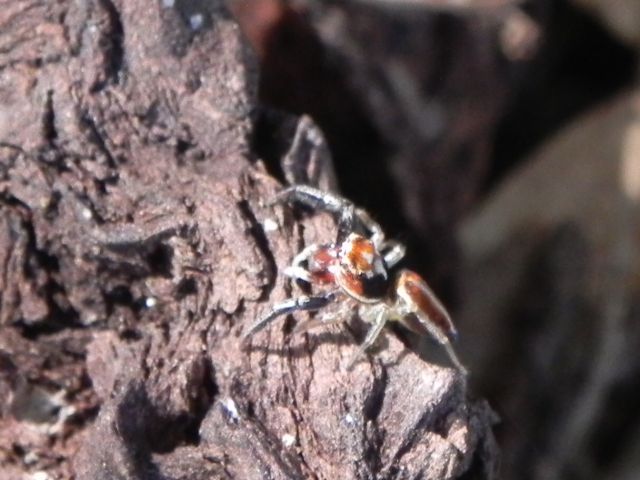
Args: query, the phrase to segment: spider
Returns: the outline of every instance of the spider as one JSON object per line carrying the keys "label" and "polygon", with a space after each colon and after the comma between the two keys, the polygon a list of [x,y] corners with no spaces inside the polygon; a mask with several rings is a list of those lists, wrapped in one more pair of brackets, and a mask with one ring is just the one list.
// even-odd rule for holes
{"label": "spider", "polygon": [[[342,197],[304,185],[294,185],[278,193],[273,203],[296,203],[318,210],[324,210],[336,215],[338,222],[338,234],[336,243],[310,245],[303,249],[293,260],[291,265],[284,270],[284,274],[293,279],[324,287],[324,292],[313,296],[304,295],[281,302],[244,333],[244,340],[262,329],[279,317],[298,311],[317,311],[345,296],[355,301],[361,318],[371,325],[362,344],[349,362],[348,369],[352,368],[356,361],[376,340],[387,321],[397,321],[416,333],[423,335],[428,334],[443,346],[455,367],[465,376],[468,372],[458,359],[451,345],[457,336],[457,332],[447,311],[423,279],[413,271],[402,269],[392,278],[389,271],[404,257],[405,249],[401,244],[385,239],[382,229],[366,212]],[[293,332],[297,333],[319,325],[342,321],[342,315],[331,318],[316,318],[299,325]]]}

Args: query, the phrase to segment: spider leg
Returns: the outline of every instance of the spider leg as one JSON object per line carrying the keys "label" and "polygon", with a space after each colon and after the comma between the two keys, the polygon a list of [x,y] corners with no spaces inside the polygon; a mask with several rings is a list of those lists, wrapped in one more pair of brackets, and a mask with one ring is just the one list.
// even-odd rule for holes
{"label": "spider leg", "polygon": [[388,268],[392,268],[404,258],[406,251],[406,247],[402,244],[398,242],[394,241],[385,241],[381,248],[379,250],[383,252],[383,256],[386,264]]}
{"label": "spider leg", "polygon": [[292,266],[287,267],[283,270],[283,274],[288,277],[295,280],[302,280],[308,283],[312,283],[313,278],[310,272],[304,268],[300,266],[294,265],[290,265]]}
{"label": "spider leg", "polygon": [[309,283],[313,282],[312,274],[306,269],[302,267],[302,263],[307,262],[311,256],[317,252],[320,247],[315,243],[304,248],[299,254],[295,256],[290,265],[283,270],[284,275],[294,279],[299,279]]}
{"label": "spider leg", "polygon": [[384,242],[384,234],[379,224],[373,220],[365,210],[358,208],[350,201],[338,195],[306,185],[293,185],[279,192],[271,203],[298,203],[315,210],[323,210],[332,214],[337,218],[338,230],[337,242],[341,242],[352,232],[360,231],[373,241],[377,248],[381,247]]}
{"label": "spider leg", "polygon": [[349,319],[353,313],[353,306],[348,302],[341,302],[336,310],[325,312],[317,317],[302,323],[297,324],[293,330],[292,334],[300,334],[317,327],[338,323],[342,322]]}
{"label": "spider leg", "polygon": [[453,364],[464,376],[468,376],[468,372],[459,359],[453,348],[450,340],[427,316],[420,312],[414,312],[416,317],[422,325],[428,332],[444,349]]}
{"label": "spider leg", "polygon": [[367,235],[374,244],[377,250],[381,251],[385,244],[385,235],[380,225],[363,209],[359,208],[355,208],[354,213],[363,228],[368,231],[369,235]]}
{"label": "spider leg", "polygon": [[393,308],[393,316],[408,328],[420,334],[428,334],[436,340],[444,349],[451,361],[465,377],[468,373],[451,345],[451,341],[457,337],[458,333],[447,311],[427,284],[418,274],[407,270],[402,270],[398,275],[396,283],[397,300]]}
{"label": "spider leg", "polygon": [[354,232],[356,229],[356,219],[355,208],[352,204],[350,205],[345,205],[343,209],[339,213],[338,222],[338,228],[337,241],[339,244],[345,241],[349,234]]}
{"label": "spider leg", "polygon": [[356,362],[364,353],[369,347],[373,345],[378,337],[387,321],[389,312],[385,306],[378,311],[372,326],[369,330],[363,342],[355,353],[351,358],[347,366],[348,371],[352,369]]}
{"label": "spider leg", "polygon": [[422,278],[415,273],[404,269],[399,273],[396,285],[397,299],[396,303],[392,309],[394,317],[396,317],[408,328],[419,334],[428,334],[441,344],[453,364],[465,377],[468,372],[456,355],[451,344],[451,339],[457,338],[457,332],[447,311]]}
{"label": "spider leg", "polygon": [[349,201],[337,195],[327,192],[318,189],[307,185],[294,185],[284,189],[277,193],[275,197],[271,203],[299,203],[315,210],[324,210],[336,214],[340,214],[345,208],[352,207],[353,209],[353,204]]}
{"label": "spider leg", "polygon": [[332,302],[337,296],[337,291],[332,291],[323,295],[315,296],[303,296],[287,300],[275,306],[268,314],[263,317],[247,330],[243,335],[243,341],[252,335],[265,328],[270,323],[280,316],[286,315],[298,311],[311,311],[320,309]]}
{"label": "spider leg", "polygon": [[426,316],[417,313],[416,316],[429,332],[434,339],[442,346],[453,364],[465,378],[468,374],[468,370],[463,365],[456,354],[448,337],[435,327],[435,325]]}
{"label": "spider leg", "polygon": [[386,264],[390,269],[394,266],[405,256],[406,250],[405,246],[398,242],[393,240],[389,240],[385,239],[385,235],[380,225],[364,210],[360,208],[355,208],[355,215],[362,226],[368,233],[368,237],[373,243],[378,251],[383,254]]}
{"label": "spider leg", "polygon": [[337,218],[338,228],[338,242],[343,241],[349,233],[353,232],[356,219],[355,210],[355,206],[349,201],[339,196],[329,192],[323,191],[307,185],[294,185],[279,192],[275,197],[272,203],[298,203],[308,207],[314,210],[323,210],[332,214]]}
{"label": "spider leg", "polygon": [[454,365],[459,371],[465,378],[468,374],[468,370],[462,365],[449,341],[442,344],[443,347]]}

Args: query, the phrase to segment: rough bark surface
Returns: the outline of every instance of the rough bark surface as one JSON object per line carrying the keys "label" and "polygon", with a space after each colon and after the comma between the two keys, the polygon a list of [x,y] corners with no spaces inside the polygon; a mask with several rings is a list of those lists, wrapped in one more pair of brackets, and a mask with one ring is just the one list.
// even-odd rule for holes
{"label": "rough bark surface", "polygon": [[489,428],[494,416],[484,403],[469,402],[464,381],[451,369],[425,362],[389,333],[384,346],[349,372],[344,367],[362,337],[359,322],[291,338],[290,320],[277,323],[242,350],[239,333],[274,303],[290,295],[293,287],[277,273],[305,243],[333,238],[334,224],[324,216],[296,218],[289,209],[264,205],[279,187],[256,155],[255,141],[267,142],[259,149],[281,151],[289,163],[300,154],[326,186],[331,174],[318,172],[314,162],[326,156],[326,147],[315,135],[305,136],[276,115],[256,130],[256,76],[253,57],[220,0],[46,2],[13,0],[0,3],[0,349],[0,477],[107,479],[292,478],[494,478],[497,454]]}

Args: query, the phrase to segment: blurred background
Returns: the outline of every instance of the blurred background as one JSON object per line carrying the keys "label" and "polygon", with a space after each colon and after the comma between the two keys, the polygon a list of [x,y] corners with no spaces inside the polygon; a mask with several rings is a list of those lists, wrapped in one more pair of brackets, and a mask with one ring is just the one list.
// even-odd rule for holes
{"label": "blurred background", "polygon": [[[640,2],[636,0],[228,0],[261,62],[260,96],[263,104],[276,110],[309,115],[323,131],[329,144],[342,193],[367,209],[395,236],[410,247],[406,265],[422,273],[451,309],[462,336],[457,349],[472,372],[472,395],[487,398],[499,417],[495,431],[502,450],[503,479],[597,479],[630,480],[640,478],[640,215],[640,86],[638,64],[640,45]],[[279,161],[265,152],[266,163]]]}

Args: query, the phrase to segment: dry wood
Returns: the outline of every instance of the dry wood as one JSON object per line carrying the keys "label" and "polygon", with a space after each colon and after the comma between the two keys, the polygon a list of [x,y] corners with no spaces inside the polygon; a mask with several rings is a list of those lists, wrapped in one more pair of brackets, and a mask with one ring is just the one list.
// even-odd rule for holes
{"label": "dry wood", "polygon": [[[78,2],[5,1],[0,10],[0,391],[0,477],[7,478],[43,471],[55,478],[106,479],[303,478],[493,478],[497,455],[490,430],[493,414],[484,403],[469,402],[463,380],[453,369],[427,363],[409,350],[393,333],[387,333],[385,344],[350,372],[344,367],[362,337],[358,328],[334,327],[295,337],[290,337],[290,319],[256,336],[248,350],[241,349],[240,333],[273,303],[289,295],[292,287],[278,273],[304,243],[334,236],[334,223],[323,215],[301,220],[285,208],[265,206],[279,187],[258,158],[260,149],[278,150],[290,144],[313,160],[326,155],[326,146],[314,136],[310,146],[294,141],[290,118],[274,116],[256,131],[256,67],[238,28],[220,1],[96,1]],[[328,172],[318,181],[331,182]]]}

